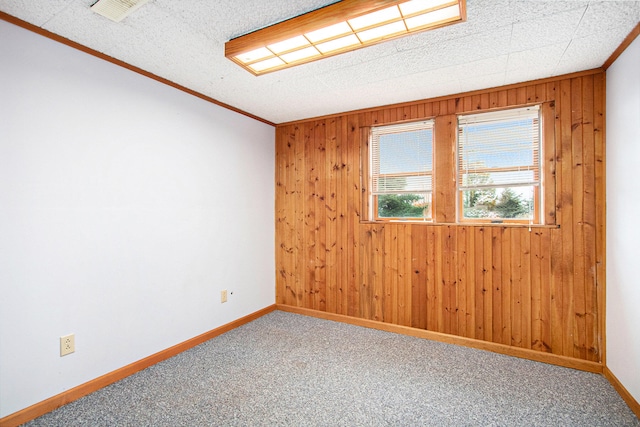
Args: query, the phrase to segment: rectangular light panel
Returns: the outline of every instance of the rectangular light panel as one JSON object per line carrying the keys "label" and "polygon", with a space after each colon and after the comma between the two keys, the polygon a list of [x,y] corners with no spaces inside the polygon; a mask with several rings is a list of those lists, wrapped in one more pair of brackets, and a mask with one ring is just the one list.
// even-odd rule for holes
{"label": "rectangular light panel", "polygon": [[225,56],[255,75],[271,72],[360,48],[387,40],[464,21],[466,17],[466,0],[390,0],[344,0],[325,7],[234,39],[225,44]]}

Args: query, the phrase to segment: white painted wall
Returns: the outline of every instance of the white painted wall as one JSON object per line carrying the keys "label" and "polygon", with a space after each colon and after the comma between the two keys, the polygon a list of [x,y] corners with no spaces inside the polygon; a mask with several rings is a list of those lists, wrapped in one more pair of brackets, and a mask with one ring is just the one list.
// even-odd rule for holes
{"label": "white painted wall", "polygon": [[640,170],[640,71],[640,38],[637,38],[622,54],[607,71],[606,122],[607,226],[606,343],[606,365],[634,397],[636,401],[640,401],[640,219],[640,179],[634,175]]}
{"label": "white painted wall", "polygon": [[[273,127],[219,107],[0,20],[0,274],[0,418],[104,374],[275,303],[274,262],[274,131]],[[59,336],[75,332],[77,353],[60,358]],[[228,303],[220,305],[220,290],[234,291]]]}

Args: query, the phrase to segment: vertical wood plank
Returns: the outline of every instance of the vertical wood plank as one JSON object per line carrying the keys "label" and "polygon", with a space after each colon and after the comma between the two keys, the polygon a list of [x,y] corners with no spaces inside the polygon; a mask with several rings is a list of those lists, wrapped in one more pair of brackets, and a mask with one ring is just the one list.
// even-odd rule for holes
{"label": "vertical wood plank", "polygon": [[518,87],[516,90],[516,103],[519,105],[523,105],[527,103],[527,95],[528,91],[526,86],[521,86],[523,87]]}
{"label": "vertical wood plank", "polygon": [[[525,229],[520,232],[521,244],[521,252],[520,261],[521,265],[520,284],[522,302],[521,315],[522,347],[531,349],[531,324],[532,320],[531,299],[531,264],[532,260],[531,253],[531,241],[533,232]],[[536,274],[539,275],[539,268]]]}
{"label": "vertical wood plank", "polygon": [[296,255],[295,264],[295,306],[305,306],[305,285],[306,275],[305,275],[307,259],[306,258],[306,230],[305,226],[306,222],[306,198],[305,187],[306,183],[305,154],[305,136],[304,125],[296,125],[291,134],[293,139],[292,143],[295,144],[295,164],[294,206],[295,216],[294,251]]}
{"label": "vertical wood plank", "polygon": [[456,279],[457,275],[455,271],[456,260],[455,259],[456,247],[455,232],[451,226],[446,226],[442,228],[443,260],[442,273],[443,277],[442,284],[443,306],[443,316],[444,323],[443,328],[443,332],[451,334],[457,334],[457,322]]}
{"label": "vertical wood plank", "polygon": [[385,322],[394,323],[393,314],[393,307],[396,303],[393,293],[392,284],[392,277],[394,273],[391,268],[392,262],[392,255],[391,246],[394,241],[392,231],[394,225],[390,224],[384,228],[383,262],[384,263],[383,270],[384,304],[384,310],[383,314]]}
{"label": "vertical wood plank", "polygon": [[412,252],[414,233],[414,229],[421,226],[414,226],[411,224],[405,224],[405,229],[404,231],[407,236],[405,240],[404,285],[405,302],[404,307],[405,312],[404,315],[404,326],[411,326],[412,312],[412,308],[413,306],[411,296],[412,298],[412,262],[413,252]]}
{"label": "vertical wood plank", "polygon": [[[286,246],[288,241],[284,234],[288,232],[287,227],[287,218],[289,203],[281,203],[276,208],[276,284],[276,299],[277,303],[291,303],[291,285],[289,281],[290,268],[289,264],[290,260],[286,252]],[[287,144],[286,133],[284,127],[276,130],[276,178],[276,197],[282,200],[286,198],[287,194],[286,188],[287,186],[287,167],[289,159],[289,151],[286,146]]]}
{"label": "vertical wood plank", "polygon": [[316,167],[315,182],[315,195],[314,204],[315,216],[315,255],[314,296],[314,309],[322,311],[326,311],[326,257],[327,253],[326,230],[326,188],[325,173],[327,160],[326,157],[326,124],[325,120],[320,120],[315,123],[314,137],[316,144],[316,150],[315,163]]}
{"label": "vertical wood plank", "polygon": [[571,138],[572,154],[573,211],[572,215],[574,231],[573,230],[574,286],[574,305],[571,313],[574,333],[573,348],[573,357],[586,358],[586,320],[584,271],[585,271],[584,221],[583,214],[584,191],[583,166],[583,117],[582,94],[582,78],[576,78],[571,80],[572,132]]}
{"label": "vertical wood plank", "polygon": [[347,211],[348,221],[347,239],[348,253],[348,299],[347,313],[349,316],[360,317],[360,298],[359,294],[360,288],[360,253],[359,249],[360,211],[360,202],[361,198],[360,185],[360,142],[359,123],[357,115],[348,115],[347,120],[347,189],[346,196],[348,199]]}
{"label": "vertical wood plank", "polygon": [[[541,340],[540,351],[548,352],[552,351],[551,327],[552,323],[551,306],[551,289],[550,282],[553,277],[551,267],[551,233],[548,229],[541,231],[540,268],[540,289],[541,311]],[[546,284],[544,281],[548,281]]]}
{"label": "vertical wood plank", "polygon": [[480,95],[479,94],[471,96],[471,100],[472,108],[475,110],[479,110],[483,107],[481,107]]}
{"label": "vertical wood plank", "polygon": [[467,292],[467,273],[468,268],[467,243],[467,231],[466,227],[457,227],[453,230],[456,234],[456,245],[457,261],[454,266],[454,270],[457,294],[456,296],[457,308],[457,330],[459,335],[467,336],[467,301],[468,297]]}
{"label": "vertical wood plank", "polygon": [[489,93],[489,98],[490,108],[496,108],[499,106],[498,99],[498,93],[497,91],[493,91]]}
{"label": "vertical wood plank", "polygon": [[411,254],[407,252],[407,241],[410,245],[410,236],[407,229],[411,225],[403,224],[398,224],[397,231],[397,242],[398,258],[397,262],[398,276],[397,286],[398,294],[397,300],[398,324],[403,325],[407,325],[407,320],[406,316],[407,312],[407,304],[411,304],[407,296],[408,285],[407,284],[407,279],[410,275],[406,268],[407,266],[407,261]]}
{"label": "vertical wood plank", "polygon": [[411,326],[422,329],[427,329],[427,258],[428,260],[426,236],[427,227],[413,227],[411,243],[412,243],[411,252],[412,256],[411,261],[412,280],[411,303]]}
{"label": "vertical wood plank", "polygon": [[390,246],[390,257],[389,274],[391,294],[391,315],[392,323],[399,324],[399,315],[398,311],[399,299],[398,282],[399,277],[398,264],[399,260],[398,245],[398,228],[396,223],[390,228],[392,229]]}
{"label": "vertical wood plank", "polygon": [[563,337],[564,335],[562,354],[573,356],[574,332],[574,277],[573,238],[574,229],[573,218],[573,184],[572,155],[572,113],[569,113],[572,107],[571,100],[571,81],[563,80],[560,84],[560,101],[565,112],[561,117],[561,131],[562,171],[561,202],[561,210],[562,222],[565,226],[562,230],[562,268],[563,272],[562,289],[563,296],[562,317]]}
{"label": "vertical wood plank", "polygon": [[542,259],[541,247],[542,243],[542,231],[536,228],[531,234],[531,243],[530,241],[531,253],[530,282],[531,296],[531,337],[529,343],[532,349],[539,351],[544,351],[543,340],[543,328],[544,320],[542,312],[542,300],[541,277],[542,271],[541,267]]}
{"label": "vertical wood plank", "polygon": [[507,89],[507,105],[511,106],[520,104],[518,101],[518,89],[516,88],[510,88],[512,89]]}
{"label": "vertical wood plank", "polygon": [[497,107],[505,107],[510,104],[509,103],[509,98],[508,91],[506,90],[501,90],[499,91],[498,92],[498,102]]}
{"label": "vertical wood plank", "polygon": [[595,224],[595,246],[596,250],[595,271],[596,300],[595,305],[597,318],[594,325],[594,360],[606,363],[606,358],[604,338],[605,324],[605,265],[606,243],[605,228],[606,224],[605,213],[605,141],[604,137],[605,125],[605,73],[594,76],[594,127],[595,187],[596,201]]}
{"label": "vertical wood plank", "polygon": [[492,293],[493,297],[492,302],[492,341],[500,343],[504,343],[503,330],[503,294],[502,271],[502,237],[504,229],[495,227],[491,229],[491,255],[493,280],[492,289]]}
{"label": "vertical wood plank", "polygon": [[314,123],[310,123],[304,127],[305,164],[310,165],[306,172],[306,176],[304,192],[306,197],[305,204],[305,249],[306,267],[304,285],[305,285],[304,300],[304,307],[315,308],[315,301],[314,297],[315,293],[316,255],[316,234],[317,232],[315,214],[316,216],[316,199],[315,186],[317,174],[315,154],[316,155],[314,132]]}
{"label": "vertical wood plank", "polygon": [[467,113],[473,111],[472,97],[470,96],[464,96],[462,99],[462,101],[463,111]]}
{"label": "vertical wood plank", "polygon": [[[483,294],[484,292],[484,321],[484,339],[493,342],[494,340],[493,332],[494,312],[495,308],[493,304],[494,298],[494,294],[493,289],[494,285],[493,278],[496,274],[494,267],[494,240],[493,233],[491,228],[480,228],[483,242],[483,255],[484,261],[483,265],[484,283]],[[499,314],[499,306],[498,311]]]}
{"label": "vertical wood plank", "polygon": [[442,226],[435,227],[435,257],[436,263],[434,267],[435,275],[435,294],[437,319],[436,326],[434,330],[438,332],[445,332],[445,308],[448,301],[445,301],[445,296],[443,295],[444,281],[443,271],[444,267],[444,243],[442,237]]}
{"label": "vertical wood plank", "polygon": [[486,110],[490,108],[490,98],[488,93],[482,93],[480,95],[479,110]]}
{"label": "vertical wood plank", "polygon": [[360,274],[359,295],[360,299],[358,303],[362,318],[371,320],[373,318],[372,299],[373,295],[374,267],[374,232],[372,226],[360,227],[359,249],[362,269]]}
{"label": "vertical wood plank", "polygon": [[509,273],[511,286],[509,299],[511,311],[508,316],[505,312],[505,318],[510,318],[511,333],[509,334],[510,338],[510,345],[521,347],[523,346],[522,339],[522,321],[523,297],[521,277],[522,272],[521,261],[522,250],[520,237],[522,233],[521,229],[511,230],[511,236],[509,245],[511,250],[510,269]]}
{"label": "vertical wood plank", "polygon": [[467,261],[466,274],[467,302],[466,307],[467,327],[465,336],[471,338],[475,338],[478,315],[475,309],[477,296],[476,289],[477,288],[476,279],[475,235],[472,227],[466,227],[466,243],[465,248]]}
{"label": "vertical wood plank", "polygon": [[437,241],[436,233],[437,227],[427,227],[426,240],[427,245],[426,252],[426,274],[427,310],[426,317],[427,325],[426,329],[433,331],[438,331],[438,310],[439,302],[437,292],[438,282],[437,265],[440,261],[437,257],[436,249]]}
{"label": "vertical wood plank", "polygon": [[326,137],[327,143],[325,149],[327,160],[327,166],[325,170],[326,190],[325,203],[326,263],[326,311],[336,314],[338,303],[337,273],[337,180],[339,173],[337,146],[337,118],[331,118],[327,120],[326,133]]}
{"label": "vertical wood plank", "polygon": [[[564,347],[564,335],[562,311],[563,303],[563,253],[562,248],[563,236],[561,230],[552,230],[550,237],[550,259],[551,279],[549,292],[550,316],[550,328],[551,332],[550,341],[551,352],[562,355]],[[560,95],[560,82],[552,82],[547,84],[547,93],[549,98],[554,99],[555,113],[554,123],[555,159],[555,191],[554,208],[556,221],[562,224],[562,191],[563,171],[562,130],[563,124],[562,120],[563,115],[570,114],[570,108],[565,107],[566,94],[563,101]]]}
{"label": "vertical wood plank", "polygon": [[485,229],[482,227],[473,227],[474,241],[474,262],[473,266],[475,281],[474,279],[475,289],[475,334],[474,338],[483,340],[487,340],[485,332],[486,327],[485,318],[485,313],[490,308],[486,306],[487,294],[490,295],[491,283],[486,281],[485,256],[486,256],[484,248],[485,240]]}
{"label": "vertical wood plank", "polygon": [[406,249],[405,242],[409,237],[406,233],[405,229],[406,225],[404,224],[398,224],[397,229],[397,265],[396,263],[397,271],[397,286],[396,284],[397,292],[397,324],[404,325],[406,321],[405,316],[405,307],[406,302],[405,288],[406,290],[405,281],[405,263],[407,255],[405,249]]}
{"label": "vertical wood plank", "polygon": [[344,145],[346,138],[346,128],[344,118],[341,116],[336,119],[336,186],[336,279],[336,314],[341,314],[346,315],[346,308],[347,304],[346,300],[347,268],[346,239],[347,230],[345,213],[347,212],[346,203],[347,197],[342,196],[347,194],[345,187],[345,169],[346,165],[344,155]]}
{"label": "vertical wood plank", "polygon": [[384,293],[383,282],[383,262],[384,240],[384,231],[385,225],[379,225],[371,227],[373,234],[373,239],[372,243],[374,260],[373,259],[372,278],[372,294],[370,303],[372,306],[372,319],[378,321],[384,321],[383,306]]}
{"label": "vertical wood plank", "polygon": [[502,321],[502,343],[510,346],[512,339],[512,289],[514,278],[514,271],[517,271],[517,267],[512,269],[512,252],[519,251],[519,242],[516,248],[512,246],[516,242],[511,240],[512,228],[501,227],[501,234],[502,266],[500,283],[501,287]]}
{"label": "vertical wood plank", "polygon": [[596,214],[597,208],[595,185],[595,164],[594,107],[594,76],[585,76],[582,80],[583,87],[582,91],[583,133],[583,205],[581,210],[583,217],[583,228],[584,278],[584,290],[585,354],[586,360],[598,361],[597,346],[597,316],[598,310],[596,304],[596,258]]}
{"label": "vertical wood plank", "polygon": [[300,198],[303,191],[299,191],[299,183],[297,180],[298,161],[297,152],[301,132],[298,126],[293,126],[288,129],[285,134],[282,134],[282,139],[286,144],[286,170],[284,186],[284,193],[280,195],[288,200],[285,208],[286,212],[286,219],[285,223],[287,230],[283,235],[284,241],[281,241],[280,246],[286,250],[288,258],[286,265],[288,283],[285,298],[288,304],[298,305],[303,297],[303,291],[300,287],[298,276],[298,264],[301,252],[298,251],[300,244],[297,232],[298,218],[299,213],[297,208],[300,203]]}

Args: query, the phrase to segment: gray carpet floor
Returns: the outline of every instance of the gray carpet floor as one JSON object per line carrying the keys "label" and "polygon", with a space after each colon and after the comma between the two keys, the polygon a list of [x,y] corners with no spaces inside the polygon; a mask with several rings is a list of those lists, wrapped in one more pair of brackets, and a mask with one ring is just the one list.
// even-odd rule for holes
{"label": "gray carpet floor", "polygon": [[640,422],[603,376],[468,348],[282,312],[276,311],[118,382],[30,422],[28,426],[640,426]]}

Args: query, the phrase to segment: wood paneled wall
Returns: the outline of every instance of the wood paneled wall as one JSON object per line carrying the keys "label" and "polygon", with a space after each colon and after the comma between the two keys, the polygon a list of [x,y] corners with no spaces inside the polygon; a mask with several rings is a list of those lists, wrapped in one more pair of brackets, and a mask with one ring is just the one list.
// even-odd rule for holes
{"label": "wood paneled wall", "polygon": [[[604,274],[604,137],[605,73],[592,71],[559,78],[465,94],[280,125],[276,130],[276,230],[277,304],[281,304],[397,324],[597,362],[602,361],[602,318]],[[556,227],[396,223],[375,223],[363,221],[361,174],[361,128],[374,125],[543,102],[554,102],[555,114],[546,135],[546,163],[556,165],[548,174],[556,176],[546,185],[555,185],[547,204],[554,210]],[[436,138],[439,147],[455,144],[454,135],[445,140]]]}

